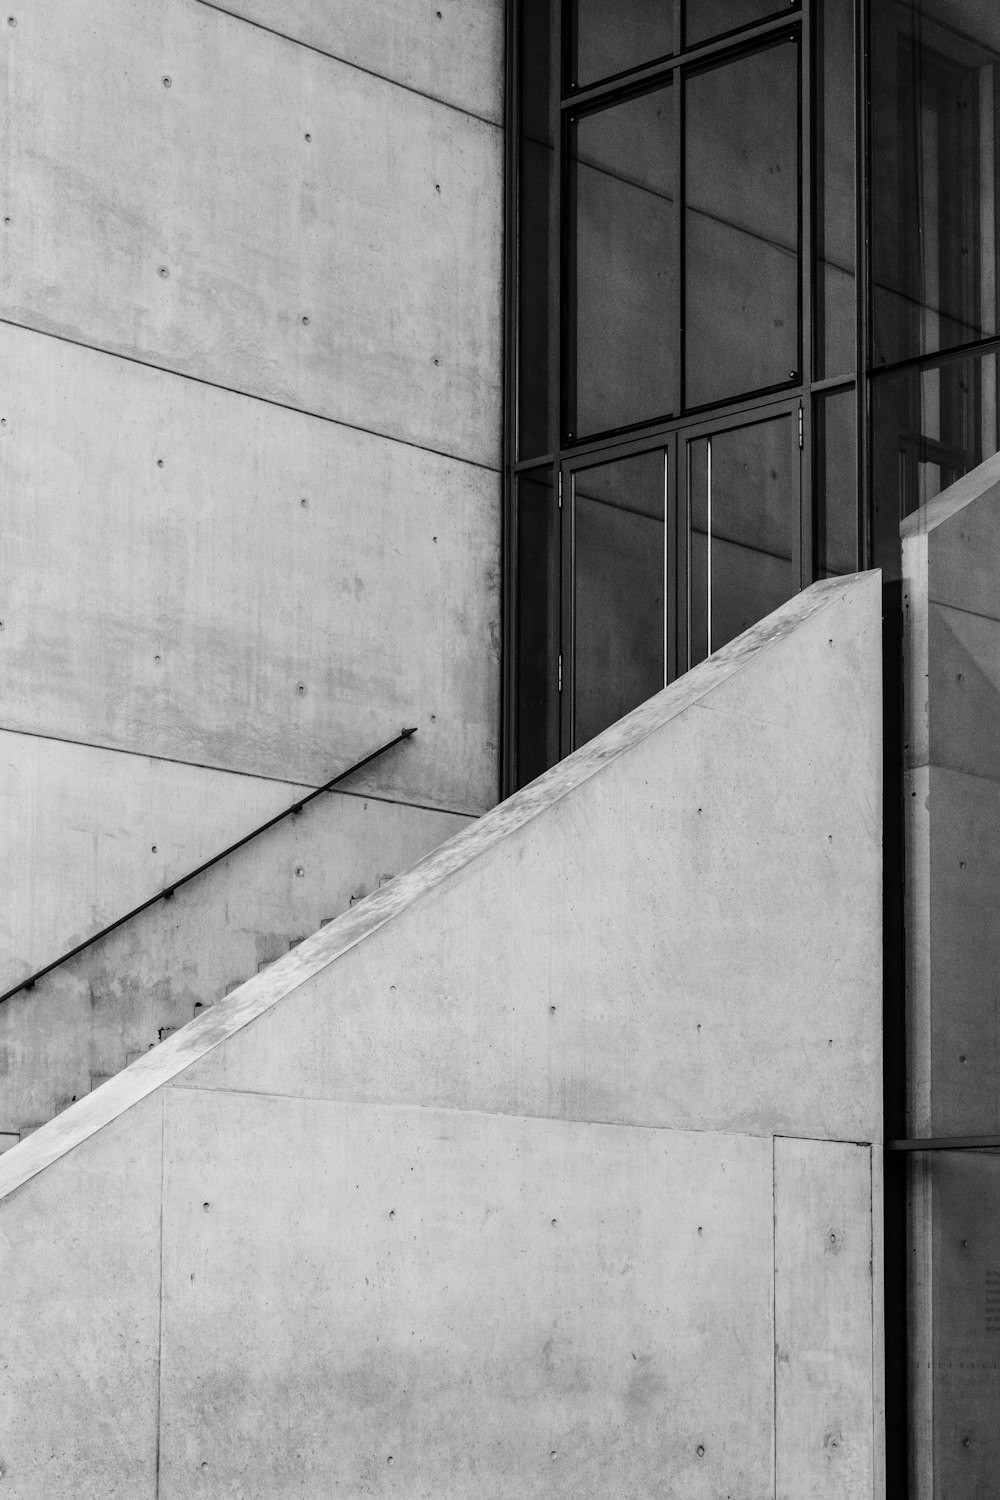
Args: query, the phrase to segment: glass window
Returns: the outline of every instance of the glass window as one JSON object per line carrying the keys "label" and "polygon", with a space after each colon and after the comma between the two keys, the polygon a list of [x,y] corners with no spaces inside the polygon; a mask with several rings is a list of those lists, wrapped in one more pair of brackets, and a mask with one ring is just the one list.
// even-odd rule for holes
{"label": "glass window", "polygon": [[573,659],[574,745],[582,744],[665,686],[665,452],[661,449],[578,471],[573,478],[573,528],[574,648]]}
{"label": "glass window", "polygon": [[519,173],[518,360],[518,455],[522,458],[549,453],[551,444],[549,401],[550,353],[550,214],[554,177],[554,148],[551,123],[549,6],[540,0],[522,6],[520,69],[521,95],[521,124]]}
{"label": "glass window", "polygon": [[575,8],[573,83],[584,85],[667,56],[674,51],[674,0],[616,0],[612,5],[606,0],[577,0]]}
{"label": "glass window", "polygon": [[787,6],[779,4],[774,0],[685,0],[685,45],[692,46],[785,11]]}
{"label": "glass window", "polygon": [[872,217],[875,363],[888,363],[986,337],[997,331],[997,64],[1000,59],[1000,8],[983,0],[874,0],[872,19],[873,176]]}
{"label": "glass window", "polygon": [[557,663],[559,647],[559,537],[558,512],[550,469],[537,469],[516,476],[516,548],[517,570],[516,631],[516,741],[517,781],[520,786],[532,780],[559,759],[559,725],[557,679]]}
{"label": "glass window", "polygon": [[799,474],[797,429],[791,413],[694,437],[687,444],[688,523],[690,539],[689,654],[691,666],[727,643],[795,594],[800,587],[799,548]]}
{"label": "glass window", "polygon": [[975,357],[952,359],[930,367],[880,375],[873,382],[873,503],[875,538],[875,562],[890,577],[899,577],[899,526],[901,519],[998,450],[997,354],[990,353]]}
{"label": "glass window", "polygon": [[817,396],[814,407],[815,485],[814,521],[814,565],[817,578],[853,573],[859,567],[859,526],[856,394],[853,388]]}
{"label": "glass window", "polygon": [[695,407],[783,383],[797,376],[799,364],[799,323],[798,46],[785,36],[777,43],[691,76],[685,85],[685,406]]}
{"label": "glass window", "polygon": [[855,187],[854,0],[830,0],[816,8],[813,34],[815,99],[814,188],[816,211],[815,238],[816,271],[815,300],[815,373],[817,379],[856,373]]}
{"label": "glass window", "polygon": [[571,127],[570,154],[572,213],[571,244],[574,267],[567,367],[567,435],[577,438],[670,414],[675,408],[677,326],[676,303],[675,157],[672,88],[667,85],[603,110],[581,116]]}

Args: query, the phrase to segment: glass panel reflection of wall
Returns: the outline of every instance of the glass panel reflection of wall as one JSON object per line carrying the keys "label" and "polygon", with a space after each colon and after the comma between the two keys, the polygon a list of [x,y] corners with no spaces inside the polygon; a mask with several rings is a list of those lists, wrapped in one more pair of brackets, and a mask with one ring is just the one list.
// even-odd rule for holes
{"label": "glass panel reflection of wall", "polygon": [[875,363],[887,363],[985,337],[997,332],[997,64],[1000,59],[1000,6],[980,0],[872,0],[873,129],[873,250]]}
{"label": "glass panel reflection of wall", "polygon": [[813,45],[815,60],[815,199],[816,205],[815,378],[854,374],[856,365],[854,7],[853,0],[827,0],[815,10]]}
{"label": "glass panel reflection of wall", "polygon": [[691,558],[689,649],[691,665],[721,647],[795,594],[800,586],[797,553],[798,506],[797,443],[790,414],[751,425],[717,432],[689,444],[688,493]]}
{"label": "glass panel reflection of wall", "polygon": [[574,83],[585,85],[669,55],[674,51],[673,0],[616,0],[610,5],[607,0],[577,0],[576,8]]}
{"label": "glass panel reflection of wall", "polygon": [[519,205],[518,398],[518,453],[521,458],[538,456],[549,451],[549,215],[554,173],[554,151],[550,118],[550,29],[549,6],[542,0],[526,0],[521,9],[521,115]]}
{"label": "glass panel reflection of wall", "polygon": [[918,1155],[909,1163],[912,1222],[919,1234],[911,1248],[913,1305],[930,1315],[916,1321],[910,1357],[913,1386],[911,1425],[914,1485],[911,1500],[978,1500],[996,1494],[1000,1469],[1000,1151],[943,1151]]}
{"label": "glass panel reflection of wall", "polygon": [[672,88],[667,86],[580,118],[571,131],[571,176],[574,208],[573,241],[575,268],[568,366],[568,432],[578,437],[669,414],[674,410],[676,327],[676,243]]}
{"label": "glass panel reflection of wall", "polygon": [[814,412],[814,439],[816,463],[816,479],[814,509],[814,559],[816,578],[852,573],[859,567],[859,527],[856,395],[853,388],[816,397]]}
{"label": "glass panel reflection of wall", "polygon": [[662,449],[576,472],[574,479],[574,744],[581,745],[664,686],[665,455]]}
{"label": "glass panel reflection of wall", "polygon": [[690,47],[719,35],[764,19],[787,8],[773,0],[685,0],[685,44]]}
{"label": "glass panel reflection of wall", "polygon": [[549,468],[521,473],[516,479],[517,577],[516,632],[517,736],[517,785],[527,784],[559,759],[559,730],[556,664],[559,645],[559,557],[558,512]]}
{"label": "glass panel reflection of wall", "polygon": [[879,375],[873,382],[873,479],[872,498],[875,533],[875,562],[890,577],[899,577],[899,521],[998,450],[998,389],[997,354],[948,360],[932,367]]}
{"label": "glass panel reflection of wall", "polygon": [[776,44],[690,77],[686,85],[685,169],[686,173],[685,403],[690,408],[788,381],[798,371],[799,203],[798,176],[798,45],[784,38]]}

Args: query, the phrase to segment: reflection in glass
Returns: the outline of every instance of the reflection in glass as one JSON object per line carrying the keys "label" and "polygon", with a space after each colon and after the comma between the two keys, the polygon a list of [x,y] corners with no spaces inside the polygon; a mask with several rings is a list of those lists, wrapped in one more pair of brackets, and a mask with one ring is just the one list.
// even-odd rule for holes
{"label": "reflection in glass", "polygon": [[789,381],[798,371],[799,330],[798,309],[799,268],[798,109],[797,44],[784,37],[776,44],[692,76],[686,84],[685,170],[686,174],[685,405],[693,407]]}
{"label": "reflection in glass", "polygon": [[658,450],[580,471],[574,475],[573,495],[574,639],[573,682],[574,701],[574,745],[581,745],[664,686],[665,454]]}
{"label": "reflection in glass", "polygon": [[817,379],[854,373],[856,366],[854,21],[854,0],[828,0],[815,11],[813,47],[815,60],[815,200],[816,204],[815,371]]}
{"label": "reflection in glass", "polygon": [[525,0],[521,12],[521,124],[519,174],[518,450],[520,458],[544,454],[550,449],[549,416],[550,321],[549,312],[549,221],[554,172],[554,153],[550,116],[550,28],[549,5],[543,0]]}
{"label": "reflection in glass", "polygon": [[910,1418],[914,1484],[911,1500],[978,1500],[996,1493],[1000,1462],[1000,1152],[992,1150],[917,1153],[909,1162],[908,1195],[913,1206],[909,1253],[911,1306],[917,1310],[909,1353],[912,1397]]}
{"label": "reflection in glass", "polygon": [[815,573],[818,578],[855,572],[859,565],[859,528],[856,394],[853,388],[816,397],[814,409],[814,436],[816,483],[814,511],[814,553]]}
{"label": "reflection in glass", "polygon": [[674,165],[672,88],[667,86],[581,118],[571,128],[572,249],[575,263],[567,379],[569,396],[568,433],[578,437],[669,414],[674,408],[676,326],[675,301],[676,255],[674,216]]}
{"label": "reflection in glass", "polygon": [[872,15],[874,341],[876,363],[886,363],[989,336],[997,331],[997,64],[1000,59],[1000,7],[977,0],[874,0]]}
{"label": "reflection in glass", "polygon": [[557,668],[559,644],[559,539],[558,512],[549,469],[540,469],[520,474],[516,481],[516,554],[517,558],[516,655],[517,785],[525,785],[559,759]]}
{"label": "reflection in glass", "polygon": [[665,57],[674,52],[673,0],[615,0],[615,4],[608,4],[608,0],[577,0],[576,6],[574,83],[583,85]]}
{"label": "reflection in glass", "polygon": [[689,658],[691,665],[727,643],[795,594],[800,587],[798,557],[799,493],[797,437],[792,417],[787,414],[748,426],[715,432],[688,444],[688,510],[690,539]]}
{"label": "reflection in glass", "polygon": [[691,46],[736,29],[766,18],[778,12],[784,12],[789,7],[780,4],[775,0],[685,0],[685,45]]}
{"label": "reflection in glass", "polygon": [[872,500],[874,516],[875,565],[882,567],[887,578],[900,576],[898,525],[903,518],[998,450],[997,355],[993,354],[947,361],[932,367],[884,374],[873,381],[873,477]]}

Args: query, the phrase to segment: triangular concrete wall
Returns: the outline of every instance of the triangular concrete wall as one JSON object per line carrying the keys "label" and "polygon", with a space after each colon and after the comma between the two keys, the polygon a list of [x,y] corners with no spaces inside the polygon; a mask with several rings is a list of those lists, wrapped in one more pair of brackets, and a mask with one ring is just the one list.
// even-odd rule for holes
{"label": "triangular concrete wall", "polygon": [[816,585],[0,1159],[0,1459],[9,1493],[22,1496],[361,1495],[425,1496],[874,1495],[880,1485],[876,1172],[870,1155],[881,1129],[881,695],[879,578],[868,575]]}

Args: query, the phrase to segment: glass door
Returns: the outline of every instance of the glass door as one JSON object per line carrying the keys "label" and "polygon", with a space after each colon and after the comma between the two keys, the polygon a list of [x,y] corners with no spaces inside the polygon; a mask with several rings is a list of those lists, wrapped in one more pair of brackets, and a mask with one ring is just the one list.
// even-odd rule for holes
{"label": "glass door", "polygon": [[801,407],[796,401],[685,427],[677,437],[678,491],[684,495],[682,526],[686,541],[686,566],[677,587],[683,639],[679,642],[682,670],[694,666],[785,602],[809,582],[802,560],[810,555],[802,503],[801,446]]}

